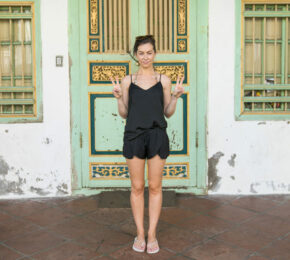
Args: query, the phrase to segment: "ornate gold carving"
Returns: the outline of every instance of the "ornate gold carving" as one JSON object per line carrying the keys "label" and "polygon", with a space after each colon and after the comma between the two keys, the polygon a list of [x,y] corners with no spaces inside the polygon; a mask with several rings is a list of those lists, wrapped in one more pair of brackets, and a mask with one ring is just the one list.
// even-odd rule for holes
{"label": "ornate gold carving", "polygon": [[178,0],[178,30],[178,34],[184,35],[185,33],[186,35],[186,0]]}
{"label": "ornate gold carving", "polygon": [[99,41],[97,40],[91,40],[91,51],[98,51],[99,49]]}
{"label": "ornate gold carving", "polygon": [[185,75],[185,69],[183,65],[162,65],[160,66],[156,66],[155,69],[158,73],[164,74],[168,76],[172,81],[177,81],[178,74],[179,75]]}
{"label": "ornate gold carving", "polygon": [[98,24],[99,22],[98,5],[98,0],[90,0],[90,27],[91,31],[90,33],[95,35],[99,33],[98,28],[99,28]]}
{"label": "ornate gold carving", "polygon": [[186,47],[186,41],[184,40],[178,40],[178,51],[185,52],[183,51],[187,51],[186,50],[187,45]]}
{"label": "ornate gold carving", "polygon": [[174,165],[165,165],[164,168],[163,173],[163,177],[170,178],[188,178],[188,166],[185,164],[176,164]]}
{"label": "ornate gold carving", "polygon": [[92,67],[92,77],[93,81],[105,81],[110,80],[110,77],[114,77],[118,76],[119,78],[120,79],[126,76],[126,66],[117,66],[100,65],[96,65]]}
{"label": "ornate gold carving", "polygon": [[129,174],[127,165],[117,165],[111,164],[113,165],[107,164],[102,164],[96,165],[98,164],[92,164],[91,167],[91,171],[92,175],[91,177],[96,179],[101,178],[111,179],[122,178],[127,179],[129,178]]}

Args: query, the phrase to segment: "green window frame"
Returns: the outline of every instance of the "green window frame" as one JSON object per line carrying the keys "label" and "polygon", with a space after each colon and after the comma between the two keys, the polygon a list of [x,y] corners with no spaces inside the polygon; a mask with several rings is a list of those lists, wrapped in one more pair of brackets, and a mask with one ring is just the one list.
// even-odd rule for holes
{"label": "green window frame", "polygon": [[42,107],[42,89],[41,66],[41,45],[40,22],[40,0],[22,1],[23,0],[14,1],[0,0],[0,123],[40,122],[43,120]]}
{"label": "green window frame", "polygon": [[236,33],[235,37],[236,41],[235,62],[235,120],[286,120],[290,118],[290,20],[290,5],[289,1],[277,0],[236,0]]}

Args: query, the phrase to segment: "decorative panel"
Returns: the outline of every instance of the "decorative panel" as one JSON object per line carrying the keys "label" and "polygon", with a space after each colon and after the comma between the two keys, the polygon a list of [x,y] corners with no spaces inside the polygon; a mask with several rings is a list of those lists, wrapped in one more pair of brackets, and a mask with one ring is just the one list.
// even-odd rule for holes
{"label": "decorative panel", "polygon": [[130,73],[130,61],[126,62],[99,62],[89,61],[89,85],[97,85],[112,84],[111,80],[110,82],[110,76],[114,77],[118,76],[120,80],[121,79]]}
{"label": "decorative panel", "polygon": [[171,80],[172,82],[172,84],[176,84],[177,79],[178,75],[181,75],[185,77],[184,80],[183,84],[186,85],[190,84],[189,83],[188,68],[188,62],[171,61],[168,61],[164,62],[155,62],[154,65],[154,69],[159,73],[167,75]]}
{"label": "decorative panel", "polygon": [[188,53],[188,0],[146,0],[147,4],[147,33],[154,35],[156,40],[157,50],[160,53]]}
{"label": "decorative panel", "polygon": [[129,172],[128,167],[126,163],[113,163],[103,162],[101,163],[90,163],[90,180],[110,179],[113,180],[122,179],[120,180],[129,179]]}
{"label": "decorative panel", "polygon": [[163,174],[163,179],[189,179],[189,163],[187,162],[183,162],[179,163],[166,163],[164,167]]}

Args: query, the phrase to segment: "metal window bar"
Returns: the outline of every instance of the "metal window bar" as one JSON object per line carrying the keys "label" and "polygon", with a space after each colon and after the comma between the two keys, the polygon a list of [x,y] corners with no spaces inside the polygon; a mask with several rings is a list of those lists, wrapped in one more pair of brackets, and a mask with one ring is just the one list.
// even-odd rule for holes
{"label": "metal window bar", "polygon": [[[26,52],[28,47],[30,52],[32,51],[31,31],[32,19],[31,5],[26,5],[20,4],[7,6],[7,5],[0,4],[0,29],[2,32],[0,39],[0,117],[4,115],[14,116],[15,115],[33,115],[35,103],[34,96],[34,91],[32,69],[29,69],[30,74],[27,75],[27,64],[32,67],[32,53],[27,57]],[[25,23],[26,25],[29,21],[29,29],[26,33]],[[28,40],[25,38],[29,34]],[[7,25],[5,30],[5,24]]]}
{"label": "metal window bar", "polygon": [[[289,52],[290,48],[289,35],[289,28],[290,4],[244,4],[244,15],[243,19],[244,23],[244,58],[243,88],[242,107],[243,111],[248,113],[263,112],[271,113],[275,114],[280,113],[289,113],[290,99],[289,76]],[[270,86],[267,82],[271,82]]]}

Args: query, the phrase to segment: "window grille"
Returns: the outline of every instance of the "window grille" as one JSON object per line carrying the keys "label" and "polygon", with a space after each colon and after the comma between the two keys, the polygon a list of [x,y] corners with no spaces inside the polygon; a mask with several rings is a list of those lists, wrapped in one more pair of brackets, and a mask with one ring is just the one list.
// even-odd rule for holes
{"label": "window grille", "polygon": [[9,116],[13,117],[17,116],[33,116],[35,113],[35,82],[33,70],[33,49],[32,32],[33,14],[31,5],[21,3],[14,5],[0,4],[0,117]]}
{"label": "window grille", "polygon": [[241,79],[242,87],[242,112],[252,114],[290,114],[290,60],[289,56],[290,52],[290,41],[289,37],[290,33],[290,4],[281,4],[275,3],[271,4],[251,3],[244,1],[242,3],[242,67]]}

